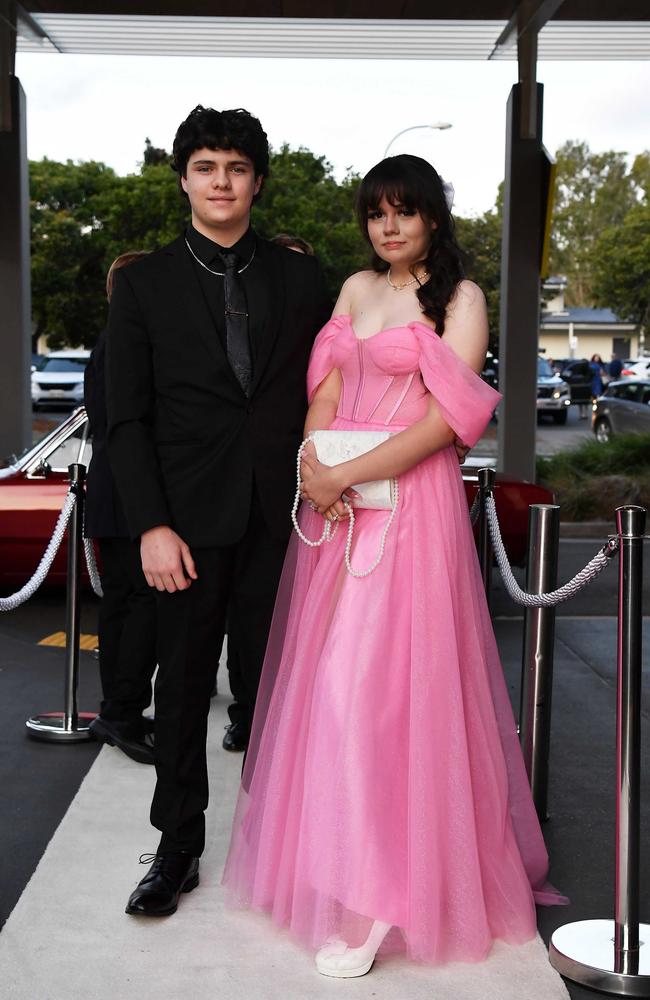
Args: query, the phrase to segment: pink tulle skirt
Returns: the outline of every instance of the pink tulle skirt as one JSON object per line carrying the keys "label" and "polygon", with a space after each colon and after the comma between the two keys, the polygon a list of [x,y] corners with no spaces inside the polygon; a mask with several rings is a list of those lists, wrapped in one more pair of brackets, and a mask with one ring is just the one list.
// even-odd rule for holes
{"label": "pink tulle skirt", "polygon": [[[400,477],[400,502],[380,566],[367,578],[353,579],[344,568],[345,524],[331,542],[313,550],[292,536],[281,581],[224,878],[230,904],[262,911],[310,948],[318,948],[333,934],[360,945],[375,919],[395,926],[385,945],[427,963],[484,959],[494,939],[522,943],[536,934],[535,903],[566,902],[546,883],[547,855],[530,794],[482,585],[459,466],[453,449],[447,448]],[[356,569],[372,564],[388,512],[358,511],[352,561]],[[303,505],[300,522],[306,535],[318,538],[323,519]],[[338,419],[333,427],[373,427]]]}

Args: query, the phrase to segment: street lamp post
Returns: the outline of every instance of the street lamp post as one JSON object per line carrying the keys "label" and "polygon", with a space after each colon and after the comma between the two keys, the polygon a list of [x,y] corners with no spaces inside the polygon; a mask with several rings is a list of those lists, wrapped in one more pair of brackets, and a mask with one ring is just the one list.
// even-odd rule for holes
{"label": "street lamp post", "polygon": [[386,157],[391,146],[397,138],[409,131],[421,129],[446,130],[452,127],[452,123],[444,122],[436,122],[434,123],[407,127],[394,135],[387,145],[384,154],[384,158]]}

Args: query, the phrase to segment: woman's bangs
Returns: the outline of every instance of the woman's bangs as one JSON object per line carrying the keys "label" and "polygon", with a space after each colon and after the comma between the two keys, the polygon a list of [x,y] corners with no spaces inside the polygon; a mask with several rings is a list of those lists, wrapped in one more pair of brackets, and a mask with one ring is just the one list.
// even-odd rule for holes
{"label": "woman's bangs", "polygon": [[385,198],[392,207],[404,207],[410,210],[418,209],[413,197],[413,193],[408,191],[404,177],[377,176],[375,177],[366,177],[361,187],[360,194],[361,207],[365,213],[378,210],[381,202]]}

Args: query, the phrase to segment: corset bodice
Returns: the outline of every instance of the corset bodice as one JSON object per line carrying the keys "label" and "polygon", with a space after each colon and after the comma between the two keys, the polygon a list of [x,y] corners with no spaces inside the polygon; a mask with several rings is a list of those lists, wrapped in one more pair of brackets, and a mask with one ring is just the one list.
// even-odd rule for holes
{"label": "corset bodice", "polygon": [[429,397],[433,398],[444,418],[460,439],[470,446],[477,441],[500,398],[432,328],[420,321],[385,329],[367,338],[357,338],[349,315],[339,315],[332,318],[319,333],[313,348],[308,373],[308,397],[310,401],[321,383],[335,367],[341,372],[342,388],[337,413],[338,418],[366,424],[407,426],[426,416]]}
{"label": "corset bodice", "polygon": [[332,359],[340,371],[343,383],[337,416],[354,421],[403,425],[412,423],[424,416],[427,406],[427,391],[422,379],[419,366],[419,346],[417,337],[409,326],[387,329],[363,340],[357,337],[350,323],[342,326],[332,345]]}

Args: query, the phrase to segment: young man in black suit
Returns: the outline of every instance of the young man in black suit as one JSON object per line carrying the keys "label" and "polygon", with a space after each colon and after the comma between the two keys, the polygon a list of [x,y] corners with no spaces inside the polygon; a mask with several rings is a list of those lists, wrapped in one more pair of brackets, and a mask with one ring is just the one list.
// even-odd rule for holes
{"label": "young man in black suit", "polygon": [[109,316],[107,375],[110,458],[132,537],[139,537],[145,578],[158,592],[159,671],[155,691],[156,721],[155,748],[157,781],[150,818],[162,835],[153,866],[129,899],[127,913],[156,916],[174,913],[180,894],[198,885],[198,859],[204,847],[204,812],[208,799],[206,760],[207,718],[214,675],[214,654],[226,617],[241,669],[242,686],[230,717],[250,724],[278,582],[290,529],[289,515],[295,484],[295,463],[306,410],[305,375],[312,342],[331,310],[317,260],[260,239],[250,227],[250,211],[268,171],[268,143],[259,121],[244,110],[218,112],[198,106],[180,126],[173,145],[174,163],[192,210],[192,224],[177,240],[117,274]]}

